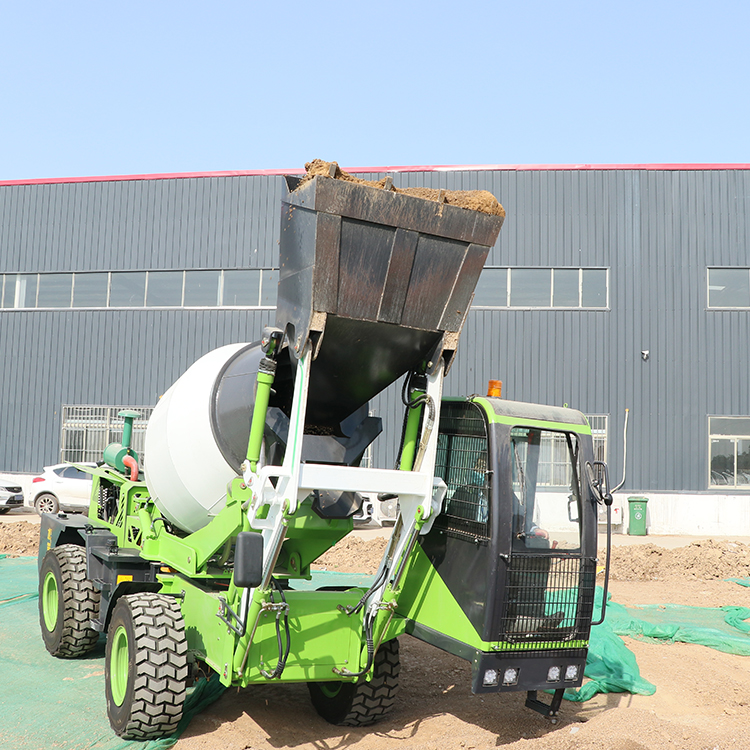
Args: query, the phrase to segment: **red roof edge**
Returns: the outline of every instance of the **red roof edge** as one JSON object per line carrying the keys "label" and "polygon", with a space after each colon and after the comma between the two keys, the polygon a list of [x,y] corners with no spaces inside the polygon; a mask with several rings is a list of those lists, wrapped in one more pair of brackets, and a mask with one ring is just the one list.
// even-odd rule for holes
{"label": "red roof edge", "polygon": [[[548,164],[526,165],[432,165],[410,166],[345,167],[349,173],[386,173],[476,171],[594,171],[599,170],[654,171],[697,171],[750,170],[750,163],[715,163],[709,164],[693,163],[687,164],[665,163],[663,164]],[[246,176],[276,176],[304,174],[304,169],[289,169],[246,170],[125,175],[8,180],[0,180],[0,186],[11,186],[103,182],[204,178]]]}

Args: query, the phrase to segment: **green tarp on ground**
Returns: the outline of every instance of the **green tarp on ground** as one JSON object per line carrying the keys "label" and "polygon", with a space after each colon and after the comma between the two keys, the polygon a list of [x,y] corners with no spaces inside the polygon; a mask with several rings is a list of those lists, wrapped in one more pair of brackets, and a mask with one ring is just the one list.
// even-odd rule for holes
{"label": "green tarp on ground", "polygon": [[[582,702],[588,700],[598,693],[626,692],[644,695],[652,695],[657,687],[643,678],[640,673],[635,656],[627,647],[622,639],[614,630],[609,620],[609,610],[613,603],[608,596],[607,615],[604,622],[592,627],[585,671],[588,681],[577,690],[567,689],[564,698],[573,701]],[[598,587],[595,595],[594,620],[599,619],[602,603],[603,589]]]}
{"label": "green tarp on ground", "polygon": [[686,606],[669,604],[649,605],[627,608],[610,601],[607,608],[607,621],[615,633],[653,642],[682,642],[702,645],[723,652],[750,657],[750,607],[728,606],[716,608]]}
{"label": "green tarp on ground", "polygon": [[[45,650],[39,630],[37,604],[37,564],[35,558],[4,558],[0,557],[0,684],[4,685],[0,725],[0,747],[18,750],[38,750],[42,748],[116,750],[161,750],[171,747],[194,715],[218,698],[225,689],[216,681],[201,681],[189,692],[184,719],[174,737],[148,742],[129,742],[121,740],[112,732],[106,714],[104,691],[104,639],[88,657],[70,660],[53,659]],[[601,692],[628,692],[652,695],[656,686],[641,677],[635,657],[622,640],[622,635],[653,641],[696,643],[731,653],[750,655],[750,609],[739,607],[708,608],[661,605],[627,608],[610,600],[607,604],[607,619],[603,624],[593,627],[585,674],[588,680],[579,690],[565,691],[569,700],[584,701]],[[600,612],[602,591],[598,588],[594,612]]]}
{"label": "green tarp on ground", "polygon": [[[750,656],[750,608],[734,606],[715,608],[667,604],[626,607],[615,602],[608,596],[606,621],[592,629],[585,675],[591,680],[576,691],[566,691],[566,698],[580,701],[587,700],[598,692],[628,692],[647,695],[653,694],[655,687],[640,676],[635,658],[619,636],[626,636],[655,643],[691,643],[742,656]],[[600,612],[602,591],[599,587],[596,593],[595,612]]]}
{"label": "green tarp on ground", "polygon": [[16,750],[39,750],[43,748],[57,748],[61,750],[162,750],[172,747],[195,713],[217,699],[224,690],[220,683],[201,681],[189,692],[184,719],[174,737],[148,742],[123,741],[114,734],[107,718],[104,688],[104,641],[103,637],[92,653],[80,659],[57,659],[50,656],[45,649],[38,624],[37,563],[35,558],[0,558],[0,683],[3,687],[0,715],[0,747]]}

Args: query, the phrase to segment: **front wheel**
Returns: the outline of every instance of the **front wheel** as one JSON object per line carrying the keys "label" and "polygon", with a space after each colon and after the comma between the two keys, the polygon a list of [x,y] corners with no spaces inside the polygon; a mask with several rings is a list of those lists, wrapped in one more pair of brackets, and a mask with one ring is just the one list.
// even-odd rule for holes
{"label": "front wheel", "polygon": [[44,557],[40,571],[39,592],[39,607],[40,625],[45,646],[51,655],[62,658],[76,658],[89,653],[96,645],[100,633],[90,627],[90,622],[99,616],[100,593],[86,577],[86,558],[84,549],[78,545],[67,544],[50,549]]}
{"label": "front wheel", "polygon": [[113,730],[122,738],[143,740],[164,737],[173,733],[182,717],[188,671],[187,646],[183,619],[177,600],[168,596],[151,593],[142,593],[120,597],[114,609],[108,631],[105,664],[105,687],[108,716]]}
{"label": "front wheel", "polygon": [[349,726],[364,726],[377,722],[392,710],[398,690],[398,679],[400,668],[398,639],[393,639],[381,644],[374,658],[372,679],[368,682],[363,678],[354,683],[337,681],[307,683],[313,705],[321,717],[333,724]]}

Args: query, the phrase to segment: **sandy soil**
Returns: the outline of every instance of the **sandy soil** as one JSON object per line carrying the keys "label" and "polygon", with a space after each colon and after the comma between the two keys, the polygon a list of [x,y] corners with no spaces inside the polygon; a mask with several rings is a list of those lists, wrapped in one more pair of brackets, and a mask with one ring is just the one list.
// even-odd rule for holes
{"label": "sandy soil", "polygon": [[[626,644],[635,653],[642,675],[658,687],[650,697],[623,694],[599,695],[584,704],[563,703],[559,723],[553,724],[523,706],[524,694],[473,696],[470,691],[470,665],[407,636],[401,639],[401,697],[398,707],[387,719],[371,728],[355,729],[330,726],[314,713],[305,685],[266,685],[231,691],[194,719],[175,747],[180,750],[293,748],[297,750],[332,750],[339,747],[384,750],[431,748],[443,750],[502,747],[527,750],[636,750],[662,748],[689,750],[733,750],[750,746],[750,660],[689,644],[656,645],[625,638]],[[614,600],[626,605],[667,603],[708,606],[737,605],[750,607],[750,590],[723,578],[750,576],[750,546],[743,543],[700,541],[671,550],[647,543],[613,548],[611,590]],[[364,541],[356,536],[347,539],[319,560],[324,568],[368,572],[378,563],[384,539]],[[0,524],[0,554],[35,554],[39,525],[24,521]]]}

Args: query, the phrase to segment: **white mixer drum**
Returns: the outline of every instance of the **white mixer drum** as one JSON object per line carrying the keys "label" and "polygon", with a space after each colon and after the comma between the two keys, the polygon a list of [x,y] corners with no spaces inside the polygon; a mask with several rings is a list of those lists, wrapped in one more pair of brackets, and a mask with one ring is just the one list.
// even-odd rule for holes
{"label": "white mixer drum", "polygon": [[258,364],[263,356],[259,343],[226,345],[208,353],[195,362],[169,389],[160,400],[149,421],[145,439],[145,481],[157,507],[170,522],[186,532],[194,532],[205,526],[225,506],[227,485],[238,474],[247,448]]}

